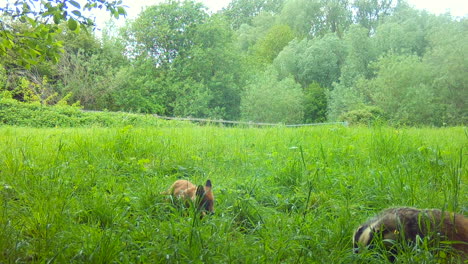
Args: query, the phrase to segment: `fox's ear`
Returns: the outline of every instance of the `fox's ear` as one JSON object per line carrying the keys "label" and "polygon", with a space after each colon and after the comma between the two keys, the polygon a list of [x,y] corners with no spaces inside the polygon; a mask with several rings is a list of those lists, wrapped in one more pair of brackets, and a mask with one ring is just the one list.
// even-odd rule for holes
{"label": "fox's ear", "polygon": [[201,185],[200,184],[197,188],[196,192],[196,196],[203,197],[205,195],[205,191],[203,186]]}
{"label": "fox's ear", "polygon": [[212,187],[212,185],[210,180],[207,180],[205,186],[207,188],[211,189]]}

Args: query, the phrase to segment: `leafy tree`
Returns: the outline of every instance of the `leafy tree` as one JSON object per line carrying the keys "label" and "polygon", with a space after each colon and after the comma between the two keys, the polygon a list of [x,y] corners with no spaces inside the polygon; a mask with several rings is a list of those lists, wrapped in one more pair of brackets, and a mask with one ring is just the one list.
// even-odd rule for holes
{"label": "leafy tree", "polygon": [[145,58],[149,57],[153,59],[156,67],[170,67],[171,63],[178,57],[187,57],[190,49],[196,44],[193,41],[197,26],[205,22],[207,15],[205,8],[201,3],[197,3],[193,1],[181,1],[170,0],[170,1],[157,5],[149,7],[143,11],[124,33],[127,44],[131,49],[131,56],[138,58]]}
{"label": "leafy tree", "polygon": [[289,25],[296,33],[298,35],[303,37],[310,36],[315,36],[323,32],[322,28],[323,24],[323,18],[322,5],[321,0],[288,0],[284,5],[283,9],[282,9],[278,19],[280,23]]}
{"label": "leafy tree", "polygon": [[302,121],[303,117],[303,106],[302,101],[303,97],[302,88],[291,78],[286,78],[282,80],[278,80],[278,75],[274,69],[270,67],[263,73],[256,76],[247,87],[242,97],[241,108],[242,119],[251,121],[262,122],[269,122],[298,123]]}
{"label": "leafy tree", "polygon": [[109,45],[110,41],[103,36],[102,41],[85,31],[74,32],[69,30],[64,24],[58,26],[63,29],[60,34],[57,35],[56,40],[61,42],[65,51],[61,56],[59,61],[55,64],[47,60],[39,62],[26,70],[21,67],[14,67],[10,64],[8,68],[8,80],[6,89],[10,91],[15,91],[15,98],[19,100],[24,100],[29,95],[23,93],[30,93],[30,91],[23,89],[17,89],[18,86],[24,86],[24,79],[29,84],[30,90],[35,92],[42,103],[53,104],[65,96],[69,96],[70,102],[80,101],[85,108],[90,109],[97,109],[110,108],[111,103],[109,94],[112,86],[112,81],[115,73],[127,60],[123,55],[124,48],[120,45]]}
{"label": "leafy tree", "polygon": [[297,78],[300,83],[304,86],[306,86],[313,82],[318,82],[321,86],[331,88],[334,81],[338,81],[340,74],[340,69],[345,57],[345,49],[341,40],[336,35],[331,33],[323,37],[309,41],[309,45],[298,61],[299,72]]}
{"label": "leafy tree", "polygon": [[150,113],[168,115],[173,113],[173,109],[169,108],[169,104],[175,100],[174,95],[170,88],[173,82],[171,78],[154,70],[154,65],[151,60],[143,60],[130,64],[119,69],[114,78],[115,87],[111,94],[111,99],[114,103],[114,107],[108,109],[111,110],[119,110],[144,113]]}
{"label": "leafy tree", "polygon": [[434,110],[434,93],[431,84],[431,76],[428,67],[422,62],[420,58],[414,55],[405,56],[401,55],[389,54],[372,64],[376,71],[376,77],[368,82],[359,82],[357,86],[368,86],[366,87],[357,87],[357,90],[370,90],[372,103],[379,108],[395,123],[411,125],[416,124],[430,124],[433,120]]}
{"label": "leafy tree", "polygon": [[440,17],[444,20],[438,23],[428,35],[429,49],[422,61],[429,67],[429,71],[432,73],[435,90],[434,91],[436,98],[437,116],[436,125],[442,125],[443,123],[450,124],[468,124],[468,98],[466,94],[468,90],[468,60],[465,58],[468,53],[468,19],[462,19],[459,21],[452,21],[450,17]]}
{"label": "leafy tree", "polygon": [[252,25],[242,24],[236,33],[237,33],[238,46],[242,51],[247,52],[261,39],[266,35],[270,28],[274,26],[276,22],[276,18],[272,15],[267,13],[262,13],[252,19]]}
{"label": "leafy tree", "polygon": [[67,26],[63,23],[59,25],[60,33],[56,35],[56,40],[60,42],[65,53],[72,54],[84,53],[87,57],[98,53],[101,47],[101,40],[94,35],[89,32],[93,29],[90,27],[86,27],[86,30],[74,31],[69,30]]}
{"label": "leafy tree", "polygon": [[276,25],[271,28],[263,38],[259,40],[253,48],[255,56],[259,62],[271,64],[281,50],[294,38],[294,34],[289,26],[285,25]]}
{"label": "leafy tree", "polygon": [[427,31],[430,27],[430,20],[432,16],[410,8],[400,8],[393,16],[388,18],[386,22],[378,26],[374,38],[375,46],[380,54],[382,54],[390,51],[399,54],[413,54],[415,53],[420,56],[423,55],[428,44],[426,39]]}
{"label": "leafy tree", "polygon": [[349,0],[327,0],[322,2],[324,13],[324,28],[327,30],[322,33],[330,32],[334,33],[341,38],[346,30],[352,22],[352,14],[351,9],[349,5]]}
{"label": "leafy tree", "polygon": [[232,28],[237,30],[244,24],[248,25],[252,25],[252,19],[262,13],[266,13],[275,14],[279,12],[285,0],[234,0],[229,3],[227,9],[223,10],[223,14],[228,18],[231,23]]}
{"label": "leafy tree", "polygon": [[297,80],[298,80],[299,71],[303,70],[299,66],[299,61],[301,61],[302,57],[309,45],[309,41],[305,38],[301,40],[296,38],[289,43],[277,56],[273,61],[273,65],[277,71],[281,79],[285,78],[291,75]]}
{"label": "leafy tree", "polygon": [[[368,35],[368,29],[358,25],[352,25],[345,34],[343,40],[347,55],[341,69],[341,74],[339,81],[333,82],[333,89],[327,92],[327,116],[330,121],[342,120],[355,121],[355,114],[359,116],[373,116],[371,112],[367,111],[372,103],[370,97],[370,92],[365,84],[374,76],[374,72],[369,66],[376,58],[375,44]],[[343,118],[343,115],[351,111],[350,117]]]}
{"label": "leafy tree", "polygon": [[[339,120],[340,116],[345,113],[349,111],[362,109],[369,104],[364,98],[366,97],[355,87],[357,86],[362,89],[362,87],[358,85],[354,85],[348,86],[341,83],[335,83],[333,89],[329,91],[326,91],[327,97],[327,118],[331,121],[335,121]],[[357,83],[362,82],[367,83],[368,80],[363,78],[359,78]]]}
{"label": "leafy tree", "polygon": [[326,89],[322,87],[317,83],[312,83],[304,89],[304,120],[306,123],[313,122],[322,122],[326,121],[327,115],[326,116],[327,110],[327,102]]}
{"label": "leafy tree", "polygon": [[331,33],[323,37],[310,40],[304,39],[300,41],[294,40],[279,53],[273,63],[282,78],[291,75],[305,88],[311,83],[316,82],[323,87],[331,88],[333,82],[338,81],[340,74],[340,69],[345,59],[346,51],[342,41],[334,34]]}
{"label": "leafy tree", "polygon": [[[197,117],[228,118],[239,118],[240,87],[243,87],[243,66],[242,59],[233,42],[233,32],[222,16],[215,15],[209,18],[201,5],[192,1],[186,1],[182,3],[172,1],[148,8],[135,22],[128,27],[129,30],[124,37],[131,43],[132,37],[136,37],[134,57],[132,64],[134,76],[121,75],[128,77],[130,81],[124,80],[125,85],[118,87],[118,102],[127,109],[134,105],[134,111],[154,111],[159,114],[174,115],[189,115]],[[141,104],[134,100],[124,99],[133,94],[137,97],[144,97]],[[145,26],[154,23],[160,25],[156,27],[151,26],[149,31]],[[127,90],[142,90],[128,93]]]}
{"label": "leafy tree", "polygon": [[[53,77],[55,90],[62,95],[71,94],[70,100],[75,101],[81,101],[82,105],[88,108],[95,109],[94,102],[97,96],[103,95],[101,90],[98,94],[94,91],[96,83],[95,80],[98,76],[102,76],[105,72],[109,70],[110,66],[105,63],[101,63],[101,58],[104,59],[104,56],[100,56],[101,51],[101,45],[100,40],[88,32],[83,30],[78,32],[70,31],[64,24],[58,25],[62,30],[56,39],[62,43],[64,51],[60,59],[55,65],[51,65],[50,76]],[[49,65],[42,62],[32,67],[39,68]]]}
{"label": "leafy tree", "polygon": [[286,2],[279,17],[280,23],[288,24],[299,36],[319,37],[331,32],[336,34],[341,37],[342,34],[351,23],[352,21],[352,13],[349,5],[349,1],[345,0],[291,0]]}
{"label": "leafy tree", "polygon": [[368,30],[362,26],[356,25],[352,25],[346,33],[343,39],[347,55],[344,63],[341,69],[340,83],[341,85],[352,86],[360,77],[368,78],[372,78],[372,72],[368,67],[370,63],[376,59],[376,55],[375,46],[368,34]]}
{"label": "leafy tree", "polygon": [[367,28],[369,33],[374,33],[377,27],[382,20],[384,18],[392,14],[396,5],[396,3],[401,1],[389,0],[355,0],[353,5],[355,12],[354,18],[355,22],[365,28]]}
{"label": "leafy tree", "polygon": [[[58,92],[62,95],[71,94],[71,101],[80,101],[81,105],[88,109],[112,109],[116,110],[114,104],[114,96],[113,94],[119,85],[116,81],[116,76],[123,66],[126,59],[119,54],[114,54],[115,50],[109,50],[107,46],[99,49],[97,54],[88,55],[83,52],[73,53],[65,53],[62,57],[57,65],[57,76],[58,80],[57,87]],[[113,47],[117,50],[117,45]]]}
{"label": "leafy tree", "polygon": [[[169,1],[155,6],[149,7],[141,13],[139,17],[122,30],[122,36],[126,43],[128,54],[132,59],[131,65],[122,68],[117,74],[116,78],[121,81],[117,84],[114,97],[116,105],[122,109],[142,112],[172,115],[177,105],[182,105],[180,97],[187,93],[188,88],[198,89],[198,85],[187,85],[180,81],[178,74],[182,71],[184,62],[190,61],[191,51],[198,43],[195,42],[197,27],[205,23],[208,16],[202,4],[191,1]],[[187,79],[187,83],[193,84],[193,79]]]}
{"label": "leafy tree", "polygon": [[431,75],[427,67],[418,56],[412,55],[407,56],[392,54],[390,53],[375,62],[371,63],[371,68],[375,70],[375,77],[371,79],[359,78],[353,85],[349,86],[341,84],[336,84],[334,88],[329,94],[329,110],[328,115],[330,120],[336,120],[340,118],[347,120],[371,120],[378,116],[383,116],[394,124],[403,124],[407,125],[422,124],[431,124],[435,113],[434,100],[434,92],[431,83]]}
{"label": "leafy tree", "polygon": [[[190,101],[193,101],[189,94],[201,95],[205,94],[207,98],[206,108],[203,112],[191,113],[192,116],[232,119],[237,119],[240,113],[239,111],[241,87],[244,86],[246,68],[243,57],[233,41],[233,32],[222,16],[214,16],[209,19],[203,24],[198,26],[195,34],[193,40],[196,44],[190,51],[190,56],[176,61],[173,69],[176,73],[177,78],[182,82],[186,80],[190,82],[196,82],[196,85],[182,85],[182,87],[191,87],[193,91],[185,93],[179,93],[181,98],[185,98]],[[192,106],[198,109],[200,106]]]}
{"label": "leafy tree", "polygon": [[209,90],[207,86],[199,82],[194,81],[189,79],[184,79],[186,80],[171,83],[173,87],[172,89],[177,92],[178,96],[176,96],[175,101],[171,105],[173,109],[173,115],[178,116],[182,116],[220,118],[224,116],[223,109],[219,107],[210,107],[210,102],[213,98],[213,93]]}
{"label": "leafy tree", "polygon": [[82,11],[87,11],[97,8],[106,8],[114,16],[118,18],[121,15],[125,15],[125,11],[121,4],[121,0],[116,1],[98,0],[87,0],[82,7],[80,3],[73,0],[49,0],[45,1],[31,0],[18,0],[13,3],[7,2],[5,6],[1,8],[3,12],[0,22],[0,57],[9,57],[9,63],[21,65],[28,68],[32,65],[44,60],[50,60],[57,62],[62,51],[62,46],[60,42],[55,39],[60,30],[59,25],[64,21],[70,30],[74,31],[78,31],[81,26],[90,26],[94,25],[92,20],[88,17],[82,14]]}

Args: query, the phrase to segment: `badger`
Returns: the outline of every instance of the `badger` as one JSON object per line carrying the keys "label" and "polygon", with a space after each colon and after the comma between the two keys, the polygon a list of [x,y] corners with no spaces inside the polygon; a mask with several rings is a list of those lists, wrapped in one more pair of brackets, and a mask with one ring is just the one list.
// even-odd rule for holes
{"label": "badger", "polygon": [[450,244],[459,251],[465,260],[468,253],[468,218],[462,215],[443,211],[436,209],[421,209],[405,207],[386,209],[377,216],[358,227],[353,236],[353,242],[354,252],[358,252],[360,246],[368,246],[372,245],[373,239],[378,237],[382,239],[384,244],[388,250],[391,246],[391,240],[396,242],[404,240],[411,242],[415,242],[418,236],[422,238],[426,236],[439,237],[441,241],[451,241]]}

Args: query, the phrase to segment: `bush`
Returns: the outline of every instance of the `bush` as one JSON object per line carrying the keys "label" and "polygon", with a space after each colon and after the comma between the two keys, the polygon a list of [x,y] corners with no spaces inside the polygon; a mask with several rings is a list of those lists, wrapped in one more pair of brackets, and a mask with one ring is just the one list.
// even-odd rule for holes
{"label": "bush", "polygon": [[304,120],[306,123],[313,122],[325,122],[326,120],[327,102],[326,89],[322,87],[318,83],[314,82],[304,89]]}
{"label": "bush", "polygon": [[66,105],[45,106],[38,103],[24,103],[4,96],[0,98],[0,124],[13,126],[34,127],[85,127],[94,126],[113,127],[126,126],[130,125],[139,127],[150,126],[160,126],[168,122],[158,119],[151,115],[107,112],[90,112],[82,111],[79,107]]}
{"label": "bush", "polygon": [[340,121],[345,121],[349,123],[350,124],[368,124],[373,122],[384,117],[383,111],[380,108],[372,106],[365,106],[364,108],[349,111],[344,113],[339,117]]}

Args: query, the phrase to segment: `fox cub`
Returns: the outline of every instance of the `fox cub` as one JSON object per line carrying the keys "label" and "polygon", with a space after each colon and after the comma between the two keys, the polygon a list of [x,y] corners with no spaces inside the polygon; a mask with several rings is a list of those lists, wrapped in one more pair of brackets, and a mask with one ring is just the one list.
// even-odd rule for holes
{"label": "fox cub", "polygon": [[[358,227],[353,236],[353,244],[356,253],[359,249],[359,245],[364,246],[371,245],[375,236],[380,235],[383,240],[390,240],[401,241],[401,239],[414,242],[418,236],[421,238],[428,235],[439,236],[442,241],[452,241],[451,244],[455,249],[460,250],[464,259],[468,253],[468,218],[460,214],[456,214],[435,209],[427,209],[423,210],[414,208],[404,207],[400,208],[393,208],[384,210],[381,214]],[[389,248],[392,245],[388,244]]]}
{"label": "fox cub", "polygon": [[208,211],[208,213],[214,213],[214,196],[212,190],[212,185],[210,180],[207,180],[205,186],[201,185],[197,186],[186,180],[176,180],[172,185],[164,194],[173,196],[175,198],[180,199],[185,201],[186,206],[190,206],[191,203],[196,204],[198,208],[201,212],[203,217]]}

